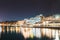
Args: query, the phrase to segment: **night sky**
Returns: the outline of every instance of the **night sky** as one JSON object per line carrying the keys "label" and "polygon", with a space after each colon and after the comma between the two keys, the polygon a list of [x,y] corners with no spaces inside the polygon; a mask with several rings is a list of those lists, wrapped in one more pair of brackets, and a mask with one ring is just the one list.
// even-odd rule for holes
{"label": "night sky", "polygon": [[33,17],[37,15],[42,14],[46,16],[47,15],[57,14],[58,13],[59,15],[60,11],[60,0],[0,0],[0,21],[14,20],[21,20],[25,18],[28,18]]}

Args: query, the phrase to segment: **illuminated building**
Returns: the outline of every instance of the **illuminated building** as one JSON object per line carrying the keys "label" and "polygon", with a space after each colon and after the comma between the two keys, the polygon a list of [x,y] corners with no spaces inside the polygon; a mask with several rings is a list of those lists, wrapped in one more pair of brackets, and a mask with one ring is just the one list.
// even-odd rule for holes
{"label": "illuminated building", "polygon": [[[58,33],[57,32],[56,30],[58,30],[58,29],[54,29],[54,27],[60,27],[60,17],[58,16],[55,17],[55,16],[49,16],[49,17],[46,17],[42,15],[38,15],[36,17],[32,17],[28,19],[20,20],[20,21],[7,21],[7,22],[0,22],[0,25],[2,27],[2,30],[4,32],[5,29],[4,28],[6,26],[7,27],[7,31],[9,31],[10,30],[12,32],[12,31],[16,31],[16,33],[20,33],[21,32],[25,38],[32,37],[33,38],[33,36],[36,36],[37,37],[45,36],[46,35],[46,36],[51,38],[53,37],[53,38],[59,39],[57,38],[58,37],[57,34],[59,35],[60,34],[60,31]],[[44,27],[44,28],[40,28],[40,27]],[[10,27],[9,29],[8,27]],[[45,27],[47,27],[46,29]],[[37,34],[39,35],[37,36]],[[50,27],[52,27],[50,28]],[[56,34],[55,33],[56,32]],[[12,26],[12,27],[11,27]],[[52,28],[52,29],[51,28]],[[50,34],[50,35],[49,35]]]}

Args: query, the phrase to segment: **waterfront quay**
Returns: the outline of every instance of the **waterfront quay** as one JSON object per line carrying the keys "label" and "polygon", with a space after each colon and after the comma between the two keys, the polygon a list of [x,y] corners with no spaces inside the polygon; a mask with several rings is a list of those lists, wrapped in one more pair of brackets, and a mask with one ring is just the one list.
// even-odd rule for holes
{"label": "waterfront quay", "polygon": [[[1,30],[1,32],[5,32],[6,31],[7,33],[10,31],[12,33],[12,32],[16,32],[16,33],[22,33],[23,36],[24,36],[25,39],[31,37],[32,39],[34,36],[40,38],[40,37],[46,36],[50,38],[53,38],[54,40],[59,40],[60,39],[60,18],[54,18],[55,17],[49,16],[50,17],[38,16],[34,18],[30,18],[30,19],[24,19],[24,20],[20,20],[20,21],[5,21],[5,22],[0,22],[0,30]],[[37,18],[38,18],[38,19]],[[37,20],[36,20],[37,19]]]}

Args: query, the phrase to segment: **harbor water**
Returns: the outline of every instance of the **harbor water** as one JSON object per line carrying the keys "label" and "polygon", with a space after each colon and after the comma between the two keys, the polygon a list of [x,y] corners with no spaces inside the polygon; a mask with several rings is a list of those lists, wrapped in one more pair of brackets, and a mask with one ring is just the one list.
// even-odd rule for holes
{"label": "harbor water", "polygon": [[59,33],[60,31],[56,30],[48,29],[41,28],[43,29],[39,28],[29,28],[17,27],[13,27],[9,26],[11,27],[6,27],[6,26],[2,29],[1,25],[0,28],[0,40],[59,40]]}

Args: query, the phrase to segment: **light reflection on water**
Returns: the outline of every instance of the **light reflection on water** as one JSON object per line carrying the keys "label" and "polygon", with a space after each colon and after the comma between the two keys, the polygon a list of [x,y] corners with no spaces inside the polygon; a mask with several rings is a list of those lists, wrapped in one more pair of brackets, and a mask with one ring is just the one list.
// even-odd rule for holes
{"label": "light reflection on water", "polygon": [[[40,28],[5,27],[4,30],[2,31],[2,28],[0,27],[0,36],[1,36],[1,40],[5,40],[6,39],[6,40],[19,40],[19,39],[24,40],[24,38],[26,39],[26,38],[34,38],[35,37],[36,39],[33,39],[36,40],[37,38],[41,38],[42,36],[41,36],[41,31]],[[56,38],[54,40],[59,40],[58,36],[57,35],[58,33],[57,32],[55,33],[55,31],[52,32],[50,29],[48,30],[48,29],[45,29],[45,30],[44,29],[42,33],[47,36],[50,37],[50,34],[49,33],[53,33],[54,35],[53,37]],[[43,38],[41,40],[43,40]],[[45,33],[44,33],[45,32]],[[51,34],[52,35],[52,34]],[[56,34],[56,35],[55,34]],[[45,38],[46,39],[46,38]],[[48,38],[47,38],[48,39]],[[32,40],[32,39],[31,39]],[[40,39],[39,39],[40,40]]]}
{"label": "light reflection on water", "polygon": [[1,34],[2,30],[0,26],[0,37],[1,39]]}

